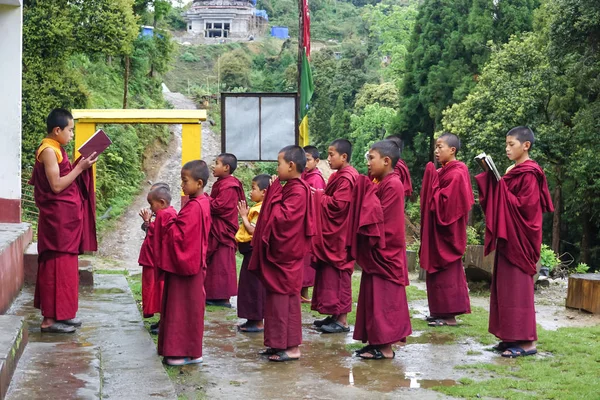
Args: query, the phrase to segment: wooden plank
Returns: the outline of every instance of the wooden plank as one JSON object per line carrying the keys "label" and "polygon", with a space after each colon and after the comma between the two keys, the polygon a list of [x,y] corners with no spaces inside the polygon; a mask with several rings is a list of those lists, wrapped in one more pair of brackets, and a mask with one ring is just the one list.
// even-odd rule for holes
{"label": "wooden plank", "polygon": [[206,110],[144,109],[76,109],[71,111],[75,120],[88,123],[119,124],[131,123],[148,124],[175,124],[196,123],[207,120],[207,115]]}

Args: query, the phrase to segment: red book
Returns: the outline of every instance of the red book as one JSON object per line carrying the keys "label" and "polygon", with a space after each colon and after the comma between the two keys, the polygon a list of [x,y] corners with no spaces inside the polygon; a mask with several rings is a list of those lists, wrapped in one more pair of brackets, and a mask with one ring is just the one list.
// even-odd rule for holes
{"label": "red book", "polygon": [[78,148],[78,152],[85,158],[89,157],[92,153],[96,152],[96,155],[98,155],[105,151],[112,143],[111,139],[108,137],[102,129],[99,129],[85,142]]}

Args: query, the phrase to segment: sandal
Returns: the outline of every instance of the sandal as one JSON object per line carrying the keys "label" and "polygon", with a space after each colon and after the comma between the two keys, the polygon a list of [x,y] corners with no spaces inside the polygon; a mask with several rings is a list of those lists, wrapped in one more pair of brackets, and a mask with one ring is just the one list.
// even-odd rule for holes
{"label": "sandal", "polygon": [[492,350],[498,352],[503,352],[510,348],[515,346],[518,343],[516,342],[507,342],[501,341],[496,345],[492,347]]}
{"label": "sandal", "polygon": [[275,349],[271,348],[268,348],[264,350],[259,352],[258,354],[261,356],[271,356],[277,354],[279,351]]}
{"label": "sandal", "polygon": [[312,324],[318,328],[322,327],[323,325],[327,325],[335,321],[332,316],[327,316],[327,317],[321,320],[315,320]]}
{"label": "sandal", "polygon": [[263,332],[264,330],[264,328],[258,328],[257,326],[253,325],[248,325],[245,323],[246,324],[239,325],[237,326],[238,330],[239,331],[245,333],[254,333]]}
{"label": "sandal", "polygon": [[435,319],[435,320],[428,323],[428,326],[433,327],[452,326],[458,326],[458,324],[450,324],[443,319]]}
{"label": "sandal", "polygon": [[50,326],[46,327],[41,327],[41,332],[46,333],[73,333],[77,330],[74,326],[68,325],[60,322],[56,322]]}
{"label": "sandal", "polygon": [[331,323],[326,325],[321,325],[320,330],[324,333],[345,333],[350,331],[350,327],[349,326],[345,326],[339,322],[335,321]]}
{"label": "sandal", "polygon": [[375,347],[372,345],[367,345],[362,348],[358,350],[355,351],[355,354],[358,355],[365,353],[369,351]]}
{"label": "sandal", "polygon": [[165,363],[170,366],[180,366],[194,364],[198,364],[203,362],[203,358],[201,357],[193,359],[189,357],[186,357],[182,359],[176,359],[179,361],[174,361],[173,359],[167,358],[165,359]]}
{"label": "sandal", "polygon": [[515,347],[511,347],[506,349],[505,351],[509,352],[511,354],[507,354],[501,353],[502,357],[509,358],[514,358],[527,356],[537,354],[537,349],[533,349],[526,352],[523,348],[516,346]]}
{"label": "sandal", "polygon": [[296,361],[299,360],[299,357],[291,357],[284,351],[280,351],[275,353],[271,356],[275,356],[279,357],[277,359],[269,358],[269,361],[278,362]]}
{"label": "sandal", "polygon": [[[367,360],[374,360],[391,359],[395,358],[395,352],[393,352],[393,354],[391,358],[385,357],[384,355],[379,349],[375,348],[370,348],[372,349],[357,355],[361,358]],[[373,357],[365,357],[364,354],[369,354]]]}

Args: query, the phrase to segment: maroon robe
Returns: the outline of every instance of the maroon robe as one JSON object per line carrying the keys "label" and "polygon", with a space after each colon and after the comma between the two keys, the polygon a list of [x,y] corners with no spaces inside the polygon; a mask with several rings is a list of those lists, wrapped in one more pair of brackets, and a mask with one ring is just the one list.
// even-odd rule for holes
{"label": "maroon robe", "polygon": [[[78,287],[79,283],[78,266],[78,254],[87,251],[96,251],[95,210],[89,208],[95,205],[95,195],[91,169],[83,171],[78,178],[60,193],[54,193],[46,176],[44,164],[36,160],[29,184],[34,185],[34,199],[39,210],[38,227],[38,272],[34,300],[34,307],[41,309],[43,317],[59,320],[67,320],[75,317],[78,309]],[[73,169],[65,150],[61,147],[62,160],[59,164],[59,177],[67,176]],[[84,221],[93,217],[94,221]]]}
{"label": "maroon robe", "polygon": [[155,287],[159,284],[156,280],[156,276],[153,257],[152,245],[154,230],[154,222],[150,221],[148,224],[145,237],[141,247],[138,259],[138,264],[142,266],[142,304],[143,314],[145,318],[149,318],[155,313],[159,313],[161,304],[160,302],[155,302],[157,289],[158,290],[162,291],[162,286],[159,288]]}
{"label": "maroon robe", "polygon": [[160,257],[159,267],[165,272],[164,289],[158,343],[158,354],[167,357],[186,357],[197,358],[202,356],[202,345],[204,329],[204,318],[206,298],[204,288],[204,279],[206,275],[206,260],[211,222],[209,198],[203,196],[190,199],[182,208],[178,215],[164,226],[164,233],[162,237],[167,245],[154,257]]}
{"label": "maroon robe", "polygon": [[404,188],[404,195],[408,197],[411,196],[413,191],[411,178],[410,176],[410,172],[407,165],[403,159],[399,159],[395,167],[395,173],[399,175],[401,181],[402,181]]}
{"label": "maroon robe", "polygon": [[213,185],[211,192],[211,208],[212,224],[209,243],[206,278],[205,282],[206,298],[210,300],[222,300],[227,299],[237,294],[237,279],[235,254],[236,246],[235,235],[239,227],[237,206],[239,201],[245,198],[242,183],[236,178],[230,175],[218,179]]}
{"label": "maroon robe", "polygon": [[469,211],[474,203],[474,199],[467,165],[459,161],[452,161],[437,171],[432,163],[427,163],[421,190],[421,247],[419,253],[420,266],[427,271],[426,282],[430,316],[445,318],[470,312],[470,304],[466,279],[462,259],[467,243],[466,229]]}
{"label": "maroon robe", "polygon": [[259,278],[248,270],[248,268],[252,254],[252,246],[250,242],[238,243],[238,248],[243,257],[243,261],[241,267],[239,279],[237,303],[237,313],[238,317],[256,321],[262,320],[264,316],[266,293],[265,289]]}
{"label": "maroon robe", "polygon": [[[304,260],[304,268],[303,281],[302,288],[314,286],[315,282],[315,278],[316,274],[315,267],[316,260],[312,253],[306,253]],[[302,173],[302,177],[308,185],[314,189],[325,189],[326,184],[321,172],[318,168],[314,168],[314,169],[310,171],[306,171],[306,170]]]}
{"label": "maroon robe", "polygon": [[479,187],[480,203],[486,217],[485,255],[496,249],[495,262],[491,285],[489,331],[503,341],[537,341],[534,299],[534,287],[533,276],[536,272],[536,264],[539,259],[542,241],[542,214],[554,210],[544,173],[537,163],[530,159],[516,166],[499,181],[490,173],[479,174],[476,178]]}
{"label": "maroon robe", "polygon": [[[362,269],[361,285],[357,307],[355,328],[353,338],[374,345],[385,345],[405,340],[412,332],[405,286],[409,284],[406,257],[404,213],[396,210],[404,210],[404,188],[396,173],[389,173],[376,187],[376,199],[372,196],[374,188],[369,188],[363,178],[359,179],[355,193],[356,204],[352,207],[351,226],[357,237],[352,242],[351,254]],[[358,213],[366,212],[368,218],[362,220]],[[376,221],[381,217],[383,223]]]}
{"label": "maroon robe", "polygon": [[267,190],[252,240],[253,252],[248,269],[260,278],[266,289],[265,327],[264,340],[265,346],[277,349],[285,349],[301,344],[301,323],[300,294],[305,253],[310,249],[310,239],[313,234],[311,218],[310,188],[302,179],[291,179],[282,187],[278,178]]}
{"label": "maroon robe", "polygon": [[318,191],[313,195],[314,207],[315,234],[312,241],[313,253],[317,259],[316,268],[317,273],[313,293],[311,309],[323,314],[336,315],[350,312],[352,307],[351,277],[354,269],[354,260],[350,259],[347,253],[348,217],[350,210],[354,187],[359,174],[352,166],[348,166],[332,174],[324,192]]}

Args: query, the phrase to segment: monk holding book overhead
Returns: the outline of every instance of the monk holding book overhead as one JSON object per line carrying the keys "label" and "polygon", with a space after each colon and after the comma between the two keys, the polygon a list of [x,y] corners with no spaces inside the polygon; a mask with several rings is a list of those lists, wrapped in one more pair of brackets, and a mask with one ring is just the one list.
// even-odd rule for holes
{"label": "monk holding book overhead", "polygon": [[467,242],[466,230],[469,211],[474,203],[469,173],[467,166],[455,158],[461,146],[458,137],[447,132],[436,140],[435,157],[442,167],[436,170],[433,163],[427,164],[422,184],[421,195],[421,245],[419,253],[420,267],[427,271],[426,280],[428,301],[430,314],[428,318],[430,326],[456,325],[456,315],[470,313],[470,304],[466,279],[462,261]]}
{"label": "monk holding book overhead", "polygon": [[36,160],[30,182],[34,187],[35,203],[39,210],[38,231],[38,273],[35,292],[34,305],[41,310],[43,317],[41,332],[72,333],[82,322],[77,318],[79,277],[78,272],[78,253],[96,250],[95,215],[95,201],[93,183],[90,167],[98,160],[95,152],[72,165],[63,147],[73,139],[74,122],[72,114],[64,109],[53,109],[47,119],[47,133],[36,153]]}
{"label": "monk holding book overhead", "polygon": [[277,362],[296,360],[300,358],[299,346],[302,341],[302,322],[300,296],[303,274],[304,256],[310,248],[310,240],[313,233],[310,211],[311,188],[300,178],[306,163],[305,151],[300,147],[293,145],[283,148],[278,155],[278,176],[267,191],[252,240],[253,253],[248,270],[256,274],[264,284],[266,292],[264,319],[264,345],[268,348],[261,355],[269,356],[269,360]]}
{"label": "monk holding book overhead", "polygon": [[500,343],[493,348],[501,352],[503,357],[516,357],[537,354],[535,343],[537,339],[534,299],[534,284],[533,277],[536,273],[536,264],[540,256],[542,240],[542,217],[544,212],[553,212],[553,207],[544,172],[537,163],[529,158],[529,152],[535,140],[533,132],[529,127],[515,127],[506,134],[506,153],[509,159],[515,163],[499,181],[490,170],[478,175],[476,179],[479,187],[480,203],[485,214],[486,220],[485,254],[489,254],[492,250],[496,250],[491,289],[489,327],[489,332],[500,338]]}

